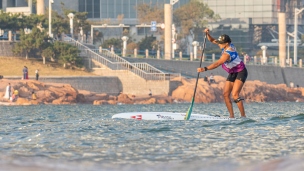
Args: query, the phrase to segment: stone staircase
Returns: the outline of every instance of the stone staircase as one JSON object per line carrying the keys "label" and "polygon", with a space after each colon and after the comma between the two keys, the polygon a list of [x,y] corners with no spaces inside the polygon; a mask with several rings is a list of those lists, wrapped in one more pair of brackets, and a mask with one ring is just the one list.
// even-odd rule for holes
{"label": "stone staircase", "polygon": [[92,60],[93,71],[96,75],[107,76],[114,76],[118,77],[121,82],[123,93],[137,95],[148,95],[150,90],[156,95],[167,95],[170,91],[170,80],[147,80],[127,70],[112,70],[105,66],[94,60]]}
{"label": "stone staircase", "polygon": [[77,41],[71,39],[67,42],[78,47],[81,51],[80,55],[88,59],[88,65],[97,75],[106,76],[115,76],[119,78],[122,83],[123,89],[122,87],[123,93],[129,94],[140,95],[148,95],[151,89],[153,95],[168,95],[170,91],[170,80],[177,77],[181,78],[180,74],[171,73],[169,74],[162,71],[146,63],[131,63],[127,61],[121,57],[105,49],[101,51],[95,49],[91,49]]}

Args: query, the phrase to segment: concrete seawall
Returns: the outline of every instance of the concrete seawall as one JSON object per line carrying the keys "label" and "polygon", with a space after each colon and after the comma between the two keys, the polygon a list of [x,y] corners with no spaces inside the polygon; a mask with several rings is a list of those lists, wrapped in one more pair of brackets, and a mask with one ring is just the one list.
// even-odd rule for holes
{"label": "concrete seawall", "polygon": [[[94,92],[99,93],[105,93],[113,95],[117,95],[124,90],[123,89],[122,83],[118,77],[102,76],[81,76],[61,77],[51,76],[49,77],[43,77],[39,78],[40,83],[41,82],[56,83],[69,84],[73,86],[73,87],[79,90],[85,90]],[[21,79],[21,77],[4,77],[4,79],[15,79],[13,80]],[[36,79],[33,77],[28,78],[32,80]]]}
{"label": "concrete seawall", "polygon": [[[301,87],[304,87],[304,68],[292,68],[290,67],[282,68],[278,66],[262,65],[246,65],[249,73],[248,80],[259,80],[266,83],[271,84],[285,84],[289,86],[289,82],[293,82],[295,86],[298,85]],[[185,61],[171,60],[139,58],[123,58],[131,62],[146,62],[152,65],[157,68],[165,71],[181,73],[183,76],[187,76],[196,78],[197,74],[196,70],[199,66],[199,61]],[[219,75],[225,77],[228,75],[220,66],[219,68],[200,74],[200,77],[209,76],[211,72],[215,75]],[[207,66],[212,63],[207,62],[203,62],[201,66]]]}

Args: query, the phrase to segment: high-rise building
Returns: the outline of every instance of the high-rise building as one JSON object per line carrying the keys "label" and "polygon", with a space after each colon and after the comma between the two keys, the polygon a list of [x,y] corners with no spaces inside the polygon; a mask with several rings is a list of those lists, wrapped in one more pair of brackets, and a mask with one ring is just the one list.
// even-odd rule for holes
{"label": "high-rise building", "polygon": [[0,10],[2,10],[6,12],[17,13],[25,13],[23,14],[29,15],[31,12],[31,10],[28,4],[25,0],[0,0]]}
{"label": "high-rise building", "polygon": [[[216,36],[223,34],[227,34],[231,36],[235,44],[238,44],[242,49],[247,50],[251,49],[257,45],[260,46],[260,42],[266,42],[277,41],[278,37],[278,12],[286,12],[286,23],[288,32],[292,33],[294,29],[294,13],[295,7],[299,9],[303,8],[304,0],[228,0],[199,0],[202,2],[208,4],[209,8],[219,15],[221,19],[214,21],[209,21],[209,27]],[[302,15],[299,15],[298,30],[300,31],[298,34],[304,33],[303,25],[304,23]],[[200,40],[204,39],[201,36]]]}
{"label": "high-rise building", "polygon": [[1,5],[3,8],[10,7],[18,7],[27,6],[27,2],[24,0],[0,0]]}
{"label": "high-rise building", "polygon": [[[84,11],[88,12],[88,17],[92,20],[97,20],[110,19],[115,20],[119,14],[124,16],[124,22],[127,24],[137,24],[137,15],[136,6],[137,6],[144,3],[154,5],[164,6],[165,3],[170,3],[170,0],[79,0],[79,10],[80,12],[84,12]],[[174,6],[174,8],[177,8],[189,2],[191,0],[179,0]]]}

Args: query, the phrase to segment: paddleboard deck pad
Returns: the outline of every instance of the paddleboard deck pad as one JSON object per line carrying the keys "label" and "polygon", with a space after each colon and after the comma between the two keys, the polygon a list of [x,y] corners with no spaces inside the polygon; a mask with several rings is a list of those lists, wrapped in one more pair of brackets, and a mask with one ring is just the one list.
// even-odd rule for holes
{"label": "paddleboard deck pad", "polygon": [[[125,119],[144,120],[184,120],[186,113],[182,113],[166,112],[130,112],[126,113],[121,113],[115,114],[111,117],[114,119],[115,118]],[[207,115],[199,114],[191,114],[190,120],[236,120],[233,118],[224,117],[218,116]]]}

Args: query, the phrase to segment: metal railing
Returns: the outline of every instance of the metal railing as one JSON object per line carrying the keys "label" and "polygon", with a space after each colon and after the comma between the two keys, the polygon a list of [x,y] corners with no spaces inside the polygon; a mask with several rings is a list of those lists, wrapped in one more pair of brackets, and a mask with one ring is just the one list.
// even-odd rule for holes
{"label": "metal railing", "polygon": [[66,41],[73,44],[74,45],[84,53],[86,54],[86,56],[104,65],[113,70],[126,70],[131,72],[145,79],[146,80],[169,80],[176,77],[181,77],[181,74],[178,73],[174,74],[167,74],[163,72],[148,64],[145,65],[141,64],[135,64],[135,65],[129,62],[115,54],[114,54],[107,50],[103,50],[101,54],[99,54],[99,51],[93,49],[93,50],[89,48],[81,43],[73,39],[67,39]]}
{"label": "metal railing", "polygon": [[[97,49],[93,49],[91,50],[99,54],[114,62],[130,62],[124,59],[118,55],[117,55],[114,53],[113,53],[107,49],[102,49],[101,51]],[[140,69],[145,71],[149,73],[164,73],[164,72],[147,63],[130,63]]]}

